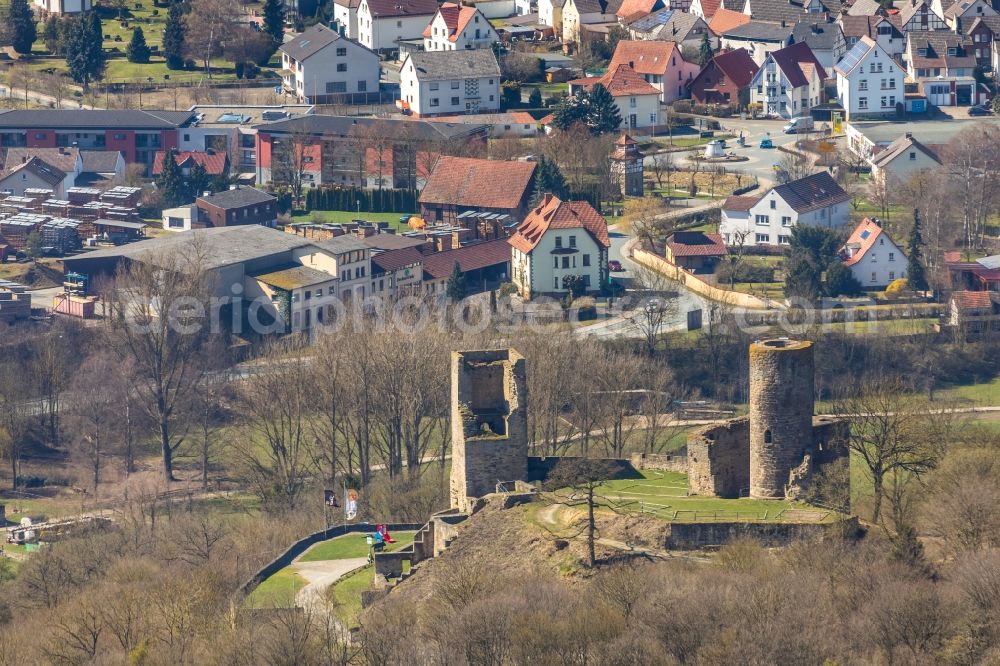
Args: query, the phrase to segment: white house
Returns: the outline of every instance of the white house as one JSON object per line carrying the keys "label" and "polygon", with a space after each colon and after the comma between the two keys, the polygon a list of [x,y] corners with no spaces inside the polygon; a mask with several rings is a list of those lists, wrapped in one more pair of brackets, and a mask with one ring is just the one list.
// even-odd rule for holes
{"label": "white house", "polygon": [[336,101],[367,100],[369,95],[377,95],[379,91],[380,66],[378,55],[366,47],[341,35],[337,31],[317,23],[291,41],[282,45],[279,49],[282,54],[282,74],[285,89],[294,94],[301,103],[328,103]]}
{"label": "white house", "polygon": [[161,215],[162,229],[173,232],[188,231],[192,229],[193,221],[197,219],[197,208],[193,203],[189,205],[164,209]]}
{"label": "white house", "polygon": [[361,0],[358,8],[359,42],[373,51],[397,51],[399,40],[421,39],[424,29],[437,12],[438,4],[436,0]]}
{"label": "white house", "polygon": [[806,43],[796,43],[769,54],[751,82],[751,103],[760,104],[766,115],[789,118],[807,114],[812,107],[822,103],[823,81],[826,77],[826,72]]}
{"label": "white house", "polygon": [[93,5],[92,0],[34,0],[34,5],[43,17],[51,14],[60,15],[77,14],[90,11]]}
{"label": "white house", "polygon": [[865,218],[853,232],[840,252],[843,265],[851,269],[854,276],[864,289],[884,288],[897,279],[906,278],[907,258],[902,250],[882,228],[877,220]]}
{"label": "white house", "polygon": [[660,91],[660,102],[669,103],[688,96],[688,87],[701,68],[696,63],[687,61],[683,55],[681,45],[672,41],[650,40],[620,40],[608,67],[608,73],[617,70],[619,66],[625,65],[633,69],[648,83]]}
{"label": "white house", "polygon": [[845,38],[845,44],[848,49],[852,48],[861,38],[866,36],[875,40],[884,51],[894,58],[902,55],[905,49],[906,40],[904,35],[889,18],[881,15],[867,16],[860,16],[844,15],[838,20]]}
{"label": "white house", "polygon": [[570,95],[575,95],[584,90],[590,90],[594,85],[601,84],[613,97],[622,119],[622,128],[627,129],[650,127],[658,125],[660,90],[646,81],[644,77],[627,64],[620,64],[615,69],[611,69],[602,77],[590,77],[568,81]]}
{"label": "white house", "polygon": [[549,26],[553,28],[556,35],[562,35],[563,11],[563,7],[565,0],[538,0],[538,21],[540,25]]}
{"label": "white house", "polygon": [[610,244],[606,220],[588,203],[583,201],[563,201],[547,192],[539,205],[530,211],[515,233],[508,240],[512,248],[511,266],[512,280],[521,295],[529,299],[538,294],[562,294],[568,291],[565,280],[571,276],[582,278],[587,291],[599,291],[607,279],[607,260]]}
{"label": "white house", "polygon": [[916,31],[925,31],[946,30],[948,26],[944,22],[943,16],[933,10],[928,0],[904,0],[896,6],[902,31],[906,34]]}
{"label": "white house", "polygon": [[459,51],[415,52],[407,55],[400,69],[401,106],[416,116],[497,112],[500,107],[500,68],[491,48]]}
{"label": "white house", "polygon": [[818,173],[773,188],[760,197],[729,197],[723,205],[719,230],[726,245],[787,245],[790,241],[792,230],[797,224],[806,224],[831,228],[839,228],[848,222],[850,210],[850,197],[825,170]]}
{"label": "white house", "polygon": [[792,42],[804,42],[810,47],[819,62],[828,73],[832,71],[835,65],[845,56],[847,49],[845,38],[841,26],[836,23],[803,21],[796,24],[792,32]]}
{"label": "white house", "polygon": [[343,29],[345,36],[354,40],[359,40],[358,9],[361,0],[334,0],[333,11],[333,17],[335,25]]}
{"label": "white house", "polygon": [[75,176],[49,164],[38,157],[29,157],[24,162],[13,164],[8,164],[0,174],[0,193],[18,196],[24,196],[25,190],[32,189],[52,190],[54,198],[63,199],[67,188],[72,185],[72,180]]}
{"label": "white house", "polygon": [[907,75],[911,80],[920,82],[929,103],[938,106],[966,106],[985,103],[989,92],[975,80],[974,71],[977,64],[976,57],[962,35],[940,31],[935,32],[912,32],[907,35],[907,43],[904,59],[907,66]]}
{"label": "white house", "polygon": [[511,17],[517,15],[517,0],[476,0],[475,5],[487,19],[494,19]]}
{"label": "white house", "polygon": [[940,12],[941,0],[934,0],[931,7],[942,15],[948,27],[953,30],[960,31],[970,25],[975,18],[980,17],[993,16],[997,14],[989,2],[982,0],[956,0],[946,9]]}
{"label": "white house", "polygon": [[858,116],[895,115],[897,102],[902,103],[904,99],[904,72],[886,51],[876,41],[866,36],[860,39],[834,69],[836,75],[838,98],[844,108],[847,120]]}
{"label": "white house", "polygon": [[447,2],[442,4],[438,11],[423,32],[425,51],[447,51],[489,48],[499,40],[499,35],[481,11],[475,7],[465,7],[453,3]]}
{"label": "white house", "polygon": [[726,29],[721,32],[721,50],[734,50],[742,48],[746,50],[758,66],[762,65],[768,55],[784,48],[791,44],[792,27],[758,21],[749,21]]}
{"label": "white house", "polygon": [[936,150],[915,139],[911,133],[907,132],[888,145],[878,150],[869,160],[873,180],[885,179],[891,184],[906,182],[915,173],[923,169],[936,169],[942,167],[942,161]]}
{"label": "white house", "polygon": [[514,0],[515,16],[523,16],[538,12],[538,4],[533,0]]}

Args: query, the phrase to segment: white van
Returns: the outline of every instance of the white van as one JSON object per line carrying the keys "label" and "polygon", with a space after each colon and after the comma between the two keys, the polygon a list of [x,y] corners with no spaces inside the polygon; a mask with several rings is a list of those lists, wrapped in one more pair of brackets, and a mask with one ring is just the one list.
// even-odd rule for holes
{"label": "white van", "polygon": [[783,132],[787,134],[812,131],[814,127],[814,122],[812,116],[803,116],[801,117],[792,118],[783,128]]}

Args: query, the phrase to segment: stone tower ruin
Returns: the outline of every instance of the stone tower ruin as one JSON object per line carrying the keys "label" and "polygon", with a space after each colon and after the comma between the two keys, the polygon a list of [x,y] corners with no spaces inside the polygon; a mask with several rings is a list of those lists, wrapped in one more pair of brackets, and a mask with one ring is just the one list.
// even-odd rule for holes
{"label": "stone tower ruin", "polygon": [[[813,346],[811,342],[778,338],[753,343],[749,350],[750,395],[748,416],[729,420],[723,424],[706,426],[689,434],[687,445],[688,490],[690,494],[734,498],[818,498],[831,505],[846,507],[849,501],[843,490],[849,487],[848,452],[849,425],[846,420],[827,416],[814,417],[814,373]],[[838,495],[830,495],[815,482],[820,471],[830,489]]]}
{"label": "stone tower ruin", "polygon": [[451,506],[465,512],[471,511],[473,499],[495,492],[498,484],[525,480],[528,474],[527,407],[527,389],[524,357],[513,349],[485,351],[452,352],[451,384],[452,460],[450,487]]}
{"label": "stone tower ruin", "polygon": [[784,498],[791,470],[800,464],[805,454],[813,445],[814,377],[813,346],[811,342],[782,339],[772,339],[751,344],[749,351],[749,445],[750,451],[749,496],[755,498]]}

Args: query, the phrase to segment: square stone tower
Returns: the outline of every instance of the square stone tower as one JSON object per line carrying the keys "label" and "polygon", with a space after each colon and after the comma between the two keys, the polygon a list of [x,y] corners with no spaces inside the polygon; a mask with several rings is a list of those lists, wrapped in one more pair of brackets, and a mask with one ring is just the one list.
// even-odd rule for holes
{"label": "square stone tower", "polygon": [[528,448],[527,435],[527,389],[524,357],[512,349],[502,350],[452,352],[451,384],[452,460],[450,487],[451,506],[469,512],[474,499],[496,491],[496,484],[526,480]]}

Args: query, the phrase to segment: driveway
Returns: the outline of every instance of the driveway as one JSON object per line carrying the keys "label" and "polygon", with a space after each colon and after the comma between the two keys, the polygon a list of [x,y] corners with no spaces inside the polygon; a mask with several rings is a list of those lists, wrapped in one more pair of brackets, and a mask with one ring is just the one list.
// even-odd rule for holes
{"label": "driveway", "polygon": [[293,561],[292,570],[299,574],[307,581],[307,585],[296,594],[296,605],[303,608],[318,610],[326,608],[326,599],[325,595],[328,588],[341,577],[367,564],[367,558],[353,558],[310,562]]}

